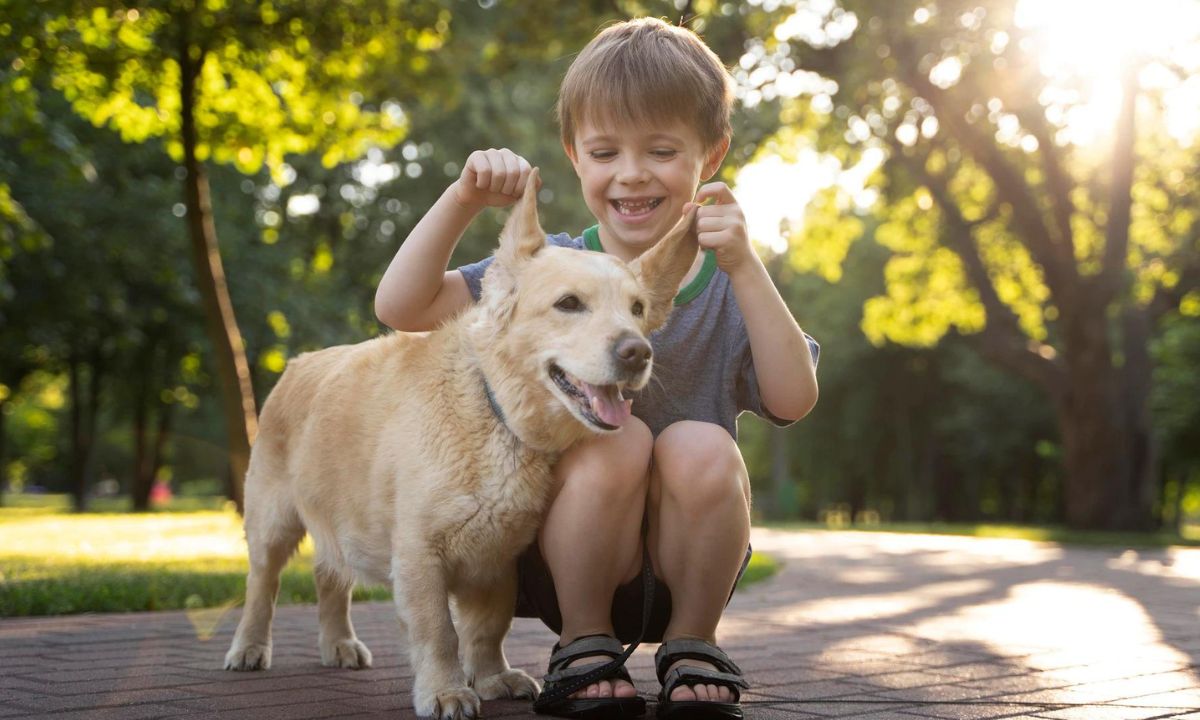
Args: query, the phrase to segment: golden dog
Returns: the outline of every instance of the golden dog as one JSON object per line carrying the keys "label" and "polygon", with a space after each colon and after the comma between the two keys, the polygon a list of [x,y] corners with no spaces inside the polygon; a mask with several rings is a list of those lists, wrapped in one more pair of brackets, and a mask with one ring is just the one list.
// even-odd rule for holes
{"label": "golden dog", "polygon": [[[548,246],[537,217],[535,169],[503,232],[479,302],[432,333],[394,333],[359,344],[304,354],[291,361],[265,405],[246,480],[245,527],[250,559],[245,608],[224,665],[229,670],[266,669],[271,661],[271,624],[281,571],[307,530],[315,539],[320,651],[323,665],[369,668],[372,655],[354,632],[348,610],[354,581],[391,582],[402,632],[406,632],[414,675],[413,704],[418,714],[457,719],[478,716],[481,699],[536,696],[540,687],[527,673],[509,667],[501,646],[514,614],[517,556],[534,539],[553,485],[552,467],[561,451],[591,434],[615,431],[630,415],[622,390],[643,388],[652,370],[648,334],[666,320],[679,284],[695,259],[694,210],[667,237],[629,266],[606,254]],[[455,599],[458,632],[452,620],[449,598]]]}

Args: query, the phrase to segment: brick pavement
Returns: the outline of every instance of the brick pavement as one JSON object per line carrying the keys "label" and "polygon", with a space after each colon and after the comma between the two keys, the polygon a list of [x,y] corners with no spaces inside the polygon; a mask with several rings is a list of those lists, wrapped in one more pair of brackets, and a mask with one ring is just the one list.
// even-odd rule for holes
{"label": "brick pavement", "polygon": [[[754,543],[785,563],[779,575],[736,596],[721,627],[721,643],[742,666],[754,688],[743,697],[747,718],[1038,718],[1064,720],[1200,719],[1200,549],[1136,550],[1072,548],[1023,541],[845,532],[783,532],[755,529]],[[315,645],[315,608],[308,606],[281,607],[277,615],[273,669],[263,673],[228,673],[219,669],[238,616],[238,609],[0,620],[0,720],[25,717],[151,719],[411,718],[410,676],[386,603],[356,605],[353,616],[360,636],[373,650],[376,667],[362,672],[321,668]],[[535,621],[517,620],[506,646],[511,663],[539,676],[553,637]],[[640,649],[631,661],[633,678],[648,697],[655,692],[651,648]],[[485,702],[484,717],[533,717],[526,702]]]}

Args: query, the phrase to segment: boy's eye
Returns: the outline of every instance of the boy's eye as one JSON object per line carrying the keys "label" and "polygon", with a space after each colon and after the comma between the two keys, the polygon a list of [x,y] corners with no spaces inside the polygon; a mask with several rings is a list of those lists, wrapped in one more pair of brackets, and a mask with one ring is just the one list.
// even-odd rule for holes
{"label": "boy's eye", "polygon": [[580,299],[574,295],[565,295],[556,302],[554,307],[565,312],[578,312],[584,310],[585,307]]}
{"label": "boy's eye", "polygon": [[644,307],[641,301],[635,301],[632,306],[631,311],[634,316],[639,318],[643,316],[644,312]]}
{"label": "boy's eye", "polygon": [[616,155],[615,151],[605,150],[596,150],[589,153],[589,154],[592,159],[599,161],[611,160]]}
{"label": "boy's eye", "polygon": [[677,151],[672,149],[657,149],[652,151],[652,153],[655,157],[663,159],[669,159],[674,157],[677,155]]}

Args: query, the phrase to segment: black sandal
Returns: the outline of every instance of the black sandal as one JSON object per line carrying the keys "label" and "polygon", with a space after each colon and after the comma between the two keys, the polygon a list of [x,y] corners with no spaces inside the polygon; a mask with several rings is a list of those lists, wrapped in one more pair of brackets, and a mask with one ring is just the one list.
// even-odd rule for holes
{"label": "black sandal", "polygon": [[[570,718],[609,719],[641,717],[645,712],[646,704],[642,697],[611,697],[581,698],[555,697],[577,691],[581,687],[604,679],[621,679],[633,683],[623,664],[610,661],[600,661],[576,665],[568,665],[573,661],[586,657],[600,655],[623,661],[624,649],[618,639],[605,635],[592,635],[578,638],[561,649],[556,643],[551,655],[547,674],[543,678],[544,687],[541,696],[533,705],[536,713]],[[596,675],[584,681],[583,676],[590,674]]]}
{"label": "black sandal", "polygon": [[[727,720],[744,718],[739,702],[741,689],[750,689],[740,669],[727,655],[716,646],[701,640],[679,638],[662,643],[655,656],[656,673],[662,686],[658,699],[657,717],[662,719]],[[734,695],[734,702],[692,701],[673,701],[669,699],[672,691],[680,685],[690,686],[709,684],[730,688]],[[699,660],[713,665],[716,669],[686,665],[681,665],[668,672],[672,664],[685,659]]]}

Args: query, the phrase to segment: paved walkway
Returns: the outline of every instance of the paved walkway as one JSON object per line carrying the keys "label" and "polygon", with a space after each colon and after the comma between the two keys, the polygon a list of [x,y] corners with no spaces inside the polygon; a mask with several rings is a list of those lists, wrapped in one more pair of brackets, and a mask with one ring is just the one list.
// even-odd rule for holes
{"label": "paved walkway", "polygon": [[[784,562],[781,574],[736,596],[721,628],[721,643],[745,670],[754,689],[744,696],[747,718],[1053,718],[1063,720],[1200,719],[1200,548],[1145,551],[1071,548],[1022,541],[844,532],[789,533],[755,530],[754,544]],[[320,668],[315,645],[315,609],[310,606],[283,607],[276,616],[275,666],[266,673],[228,673],[219,669],[238,616],[238,610],[102,615],[0,621],[0,717],[176,719],[411,718],[410,675],[386,604],[355,606],[355,626],[376,657],[376,667],[361,672]],[[505,645],[511,662],[539,676],[553,637],[535,621],[518,620]],[[641,648],[630,662],[635,682],[650,697],[655,691],[651,648]],[[526,702],[485,702],[484,717],[533,717]]]}

